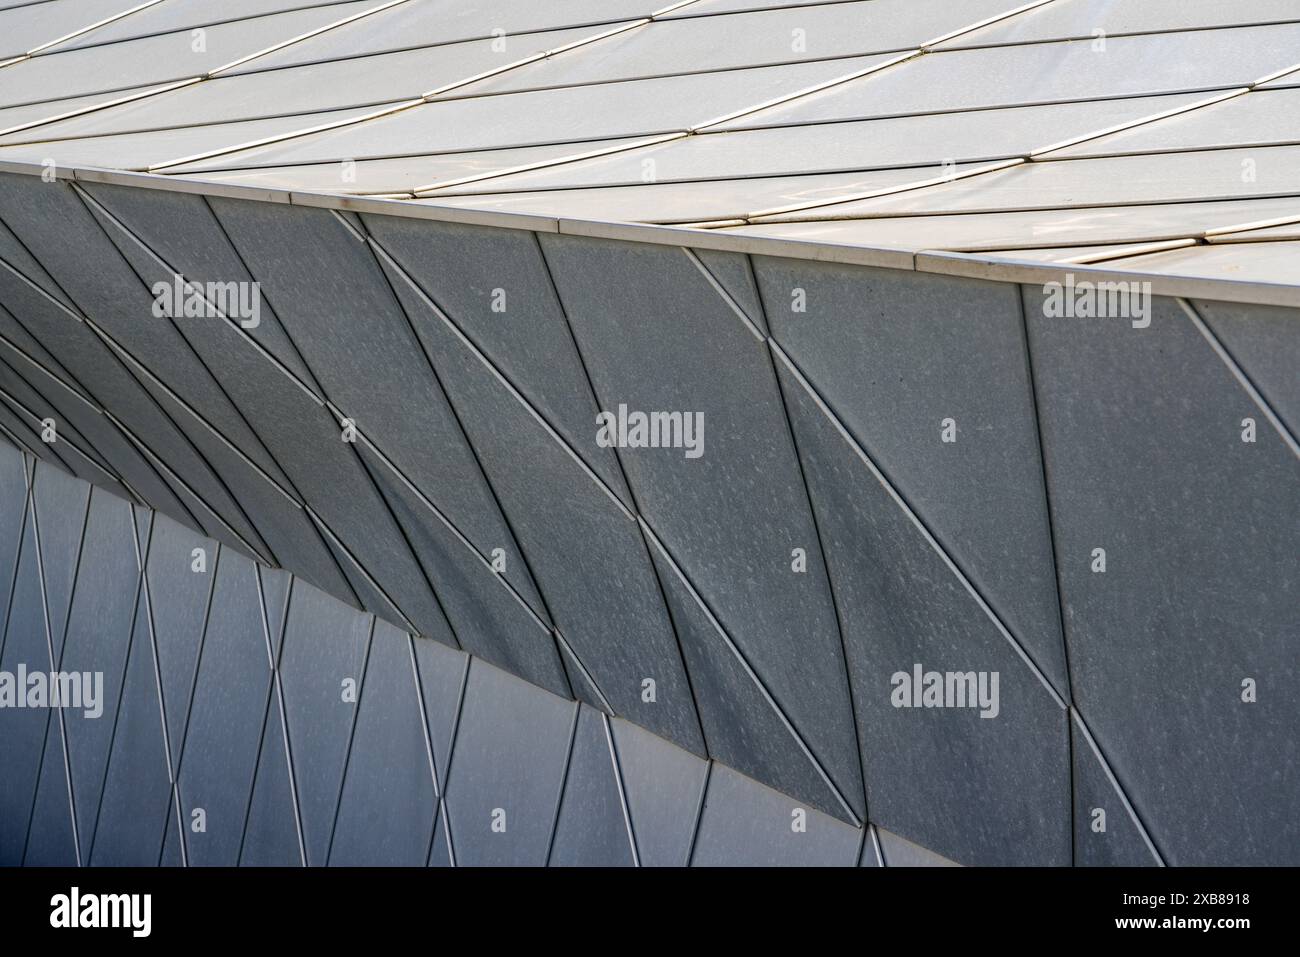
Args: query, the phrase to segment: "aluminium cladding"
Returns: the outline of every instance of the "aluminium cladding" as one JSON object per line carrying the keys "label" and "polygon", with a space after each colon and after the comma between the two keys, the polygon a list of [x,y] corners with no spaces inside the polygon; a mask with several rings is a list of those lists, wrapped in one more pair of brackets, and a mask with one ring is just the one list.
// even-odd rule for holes
{"label": "aluminium cladding", "polygon": [[856,0],[813,3],[775,0],[484,0],[350,0],[328,4],[303,0],[43,0],[0,7],[0,168],[462,221],[1036,282],[1070,271],[1149,280],[1156,293],[1300,306],[1300,10],[1289,0],[1111,2],[1107,0]]}

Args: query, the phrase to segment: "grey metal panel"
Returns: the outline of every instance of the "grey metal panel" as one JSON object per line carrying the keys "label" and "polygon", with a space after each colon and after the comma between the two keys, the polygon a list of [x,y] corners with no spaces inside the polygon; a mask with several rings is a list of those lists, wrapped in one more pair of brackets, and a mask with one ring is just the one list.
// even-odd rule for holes
{"label": "grey metal panel", "polygon": [[[69,406],[86,411],[85,401],[76,393],[70,392],[59,380],[39,369],[6,341],[0,341],[0,387],[5,394],[0,399],[20,418],[27,418],[28,411],[37,419],[53,418],[56,422],[57,438],[69,440],[60,450],[66,452],[72,447],[87,470],[95,476],[91,481],[100,484],[112,483],[113,470],[75,423],[85,415],[65,416],[63,410]],[[4,333],[27,333],[9,316],[7,322],[0,318],[0,324],[12,323]],[[42,383],[50,394],[36,390],[23,373]],[[128,497],[124,491],[117,494]]]}
{"label": "grey metal panel", "polygon": [[[620,456],[643,515],[732,637],[859,817],[864,814],[861,777],[842,647],[812,515],[767,350],[679,248],[547,236],[541,239],[604,411],[679,411],[701,422],[698,448],[630,448]],[[799,546],[808,553],[807,573],[792,572],[792,550]],[[806,693],[810,684],[820,689],[815,702]]]}
{"label": "grey metal panel", "polygon": [[124,243],[123,235],[94,208],[88,209],[70,186],[62,182],[41,184],[50,188],[36,191],[28,178],[0,174],[0,215],[86,315],[117,340],[128,351],[231,440],[242,447],[267,470],[276,475],[279,470],[220,388],[179,334],[176,321],[153,316],[154,300],[147,287],[162,277],[162,271]]}
{"label": "grey metal panel", "polygon": [[641,866],[681,867],[687,865],[708,775],[708,762],[635,725],[620,719],[611,719],[611,726],[623,787]]}
{"label": "grey metal panel", "polygon": [[[177,514],[184,515],[184,510],[175,494],[115,423],[105,417],[102,412],[63,387],[66,383],[60,372],[59,381],[53,381],[54,373],[47,367],[38,368],[25,361],[6,344],[0,342],[0,354],[12,362],[11,368],[20,373],[31,386],[45,396],[65,421],[73,423],[121,478],[128,482],[145,501]],[[6,334],[18,331],[28,334],[20,325],[5,329]],[[0,325],[4,325],[9,314],[5,311],[0,317]]]}
{"label": "grey metal panel", "polygon": [[[0,624],[7,620],[8,612],[26,513],[26,457],[20,450],[7,442],[0,443],[0,489],[4,490],[0,495]],[[0,655],[4,646],[4,629],[0,626]]]}
{"label": "grey metal panel", "polygon": [[[1203,245],[1127,258],[1115,264],[1118,268],[1152,274],[1258,284],[1273,287],[1281,291],[1300,282],[1300,241],[1261,241],[1248,243],[1227,243]],[[1282,164],[1269,164],[1262,151],[1244,150],[1240,151],[1223,151],[1226,156],[1236,152],[1239,157],[1249,153],[1241,162],[1254,162],[1256,157],[1271,167]],[[1225,291],[1225,297],[1232,294]]]}
{"label": "grey metal panel", "polygon": [[1300,312],[1281,308],[1219,302],[1197,301],[1192,304],[1213,333],[1294,436],[1300,433],[1300,392],[1295,378],[1300,365]]}
{"label": "grey metal panel", "polygon": [[274,692],[267,713],[253,790],[250,799],[246,828],[239,861],[241,866],[302,866],[303,859],[296,820],[295,795],[285,744],[285,734],[278,700]]}
{"label": "grey metal panel", "polygon": [[[327,529],[321,528],[322,538],[334,556],[350,585],[352,592],[357,596],[359,608],[379,618],[398,623],[404,627],[419,628],[427,637],[446,642],[452,641],[446,619],[436,604],[431,605],[420,626],[413,625],[384,592],[373,576],[366,573],[352,556]],[[382,569],[375,570],[382,575]]]}
{"label": "grey metal panel", "polygon": [[451,763],[446,799],[456,865],[542,865],[546,862],[566,767],[577,707],[481,662],[472,662],[460,724]]}
{"label": "grey metal panel", "polygon": [[[18,238],[7,225],[0,223],[0,257],[47,294],[69,309],[76,308],[42,265]],[[18,180],[13,184],[21,188],[33,186],[30,181]]]}
{"label": "grey metal panel", "polygon": [[[217,563],[209,566],[215,579],[196,680],[193,701],[186,728],[177,784],[186,822],[199,807],[204,811],[206,830],[195,832],[191,826],[184,832],[189,865],[234,866],[238,863],[257,762],[271,680],[254,563],[224,548]],[[160,601],[154,588],[155,620]]]}
{"label": "grey metal panel", "polygon": [[1073,766],[1074,834],[1074,866],[1104,866],[1149,867],[1159,865],[1159,859],[1151,850],[1127,800],[1117,787],[1111,772],[1082,727],[1077,714],[1072,714],[1071,727]]}
{"label": "grey metal panel", "polygon": [[[0,710],[4,733],[0,735],[0,763],[6,770],[0,777],[0,865],[15,866],[22,863],[50,711],[43,709],[6,709]],[[31,671],[49,668],[49,647],[33,523],[29,514],[23,523],[14,582],[0,661],[3,670],[15,675],[20,665]],[[21,485],[11,494],[20,495]]]}
{"label": "grey metal panel", "polygon": [[548,865],[553,866],[596,866],[603,867],[632,866],[635,861],[630,831],[614,757],[613,745],[604,716],[590,707],[580,706],[570,760]]}
{"label": "grey metal panel", "polygon": [[385,622],[377,622],[375,630],[329,856],[329,865],[352,866],[378,865],[421,866],[426,862],[432,836],[437,800],[423,722],[409,636]]}
{"label": "grey metal panel", "polygon": [[[324,6],[336,0],[215,0],[164,0],[60,44],[59,50],[116,42],[121,40],[205,26],[285,11],[315,6]],[[121,0],[117,0],[117,12],[125,12]]]}
{"label": "grey metal panel", "polygon": [[[809,753],[803,738],[795,735],[787,718],[782,714],[717,626],[716,621],[682,580],[674,567],[655,545],[651,545],[657,570],[685,657],[709,755],[811,803],[819,809],[847,818],[844,801],[850,797],[834,789]],[[861,806],[861,787],[852,798]]]}
{"label": "grey metal panel", "polygon": [[[995,624],[945,560],[804,385],[778,355],[784,393],[821,530],[844,631],[861,737],[868,806],[874,822],[905,832],[957,861],[976,864],[1065,864],[1070,860],[1069,778],[1066,711],[1051,687]],[[984,672],[984,707],[961,706],[955,687],[948,707],[908,707],[914,671],[965,674],[977,682]]]}
{"label": "grey metal panel", "polygon": [[30,360],[26,363],[15,361],[14,366],[15,370],[22,370],[20,374],[27,375],[33,364],[37,364],[51,377],[55,378],[69,390],[84,399],[88,398],[82,388],[54,357],[7,310],[0,307],[0,332],[6,341],[4,347],[6,353],[20,353]]}
{"label": "grey metal panel", "polygon": [[74,867],[80,864],[78,845],[72,818],[70,791],[65,760],[63,727],[56,711],[46,711],[48,718],[46,727],[45,750],[34,800],[23,862],[24,866],[53,867]]}
{"label": "grey metal panel", "polygon": [[[223,493],[213,482],[210,471],[175,426],[160,410],[111,349],[91,331],[87,325],[42,296],[7,270],[0,267],[0,295],[11,312],[90,392],[101,406],[108,409],[129,428],[136,438],[159,456],[171,470],[182,476],[190,487],[202,490],[206,500],[219,501]],[[187,513],[179,499],[160,482],[155,482],[148,501],[175,517],[183,519]],[[147,484],[139,489],[144,495]]]}
{"label": "grey metal panel", "polygon": [[418,639],[413,640],[414,652],[424,709],[424,716],[430,739],[439,792],[444,788],[456,728],[459,717],[463,690],[470,656],[440,644]]}
{"label": "grey metal panel", "polygon": [[592,424],[598,409],[534,233],[479,226],[435,223],[395,217],[365,217],[371,234],[439,309],[471,339],[628,506],[631,501],[614,453],[597,445]]}
{"label": "grey metal panel", "polygon": [[746,255],[704,249],[692,251],[712,276],[723,288],[726,293],[754,324],[766,334],[769,330],[753,267]]}
{"label": "grey metal panel", "polygon": [[[94,199],[102,204],[156,254],[191,282],[251,282],[253,278],[229,241],[203,197],[164,190],[136,189],[112,184],[86,183],[83,187]],[[314,380],[283,328],[270,303],[263,297],[257,326],[244,331],[309,385],[314,385]]]}
{"label": "grey metal panel", "polygon": [[[534,602],[531,582],[458,423],[370,250],[329,211],[214,199],[212,205],[269,297],[277,303],[280,316],[331,399],[417,486],[422,487],[484,553],[498,546],[507,549],[511,579]],[[392,555],[372,561],[323,507],[318,509],[372,574],[386,564],[396,578],[396,558]],[[403,604],[404,592],[394,588],[390,592],[409,617],[417,613]],[[367,535],[376,536],[379,518],[371,515]],[[375,494],[358,494],[351,507]]]}
{"label": "grey metal panel", "polygon": [[[1025,298],[1070,654],[1074,701],[1169,865],[1296,863],[1298,841],[1294,799],[1300,700],[1284,691],[1300,680],[1294,646],[1296,524],[1283,518],[1297,514],[1300,462],[1176,301],[1150,299],[1149,326],[1135,329],[1130,319],[1065,319],[1045,317],[1043,290],[1026,287]],[[1257,420],[1255,443],[1242,442],[1245,417]],[[1243,701],[1245,679],[1256,681],[1258,701]],[[1105,549],[1106,571],[1094,572],[1097,548]],[[1242,781],[1252,782],[1249,807],[1240,800]]]}
{"label": "grey metal panel", "polygon": [[313,866],[325,864],[356,712],[356,702],[344,700],[344,681],[350,681],[359,693],[370,642],[371,620],[313,588],[295,587],[284,639],[280,671],[307,863]]}
{"label": "grey metal panel", "polygon": [[103,672],[102,716],[89,718],[81,708],[63,710],[79,834],[84,850],[93,845],[94,824],[109,756],[114,725],[105,716],[116,713],[134,620],[140,573],[135,544],[135,523],[131,505],[107,492],[92,487],[77,579],[60,666],[62,671]]}
{"label": "grey metal panel", "polygon": [[569,690],[551,633],[543,621],[530,614],[522,599],[515,596],[485,562],[487,557],[475,555],[418,496],[367,447],[363,445],[358,451],[409,540],[435,588],[455,636],[426,635],[460,647],[553,692],[568,696]]}
{"label": "grey metal panel", "polygon": [[713,765],[691,866],[856,866],[861,831],[746,777],[723,765]]}
{"label": "grey metal panel", "polygon": [[885,866],[894,867],[944,867],[959,866],[954,862],[882,828],[876,828],[880,842]]}
{"label": "grey metal panel", "polygon": [[[174,768],[179,767],[191,702],[219,561],[218,544],[162,516],[157,516],[148,543],[148,557],[145,565],[162,693]],[[202,550],[202,571],[194,571],[195,550]]]}
{"label": "grey metal panel", "polygon": [[184,861],[181,849],[182,839],[179,835],[181,825],[177,820],[174,803],[169,807],[162,849],[158,863],[159,867],[180,867],[184,865]]}
{"label": "grey metal panel", "polygon": [[84,527],[86,522],[90,487],[76,478],[45,463],[37,462],[33,475],[32,498],[34,503],[42,571],[42,584],[49,617],[54,661],[59,661],[63,651],[78,563],[81,553]]}
{"label": "grey metal panel", "polygon": [[[698,726],[685,673],[640,535],[632,519],[620,510],[617,499],[580,467],[576,459],[530,413],[400,271],[387,262],[396,289],[455,406],[543,590],[556,624],[615,711],[684,746],[699,751]],[[657,702],[642,702],[642,681],[648,677],[657,683]]]}
{"label": "grey metal panel", "polygon": [[90,866],[157,866],[172,793],[147,607],[143,599],[138,600],[120,705],[115,716],[116,725],[93,842],[84,852]]}
{"label": "grey metal panel", "polygon": [[[973,582],[1061,693],[1066,694],[1067,676],[1045,494],[1019,301],[1015,288],[1006,284],[895,271],[756,257],[754,263],[775,339]],[[955,421],[955,442],[942,440],[946,419]]]}

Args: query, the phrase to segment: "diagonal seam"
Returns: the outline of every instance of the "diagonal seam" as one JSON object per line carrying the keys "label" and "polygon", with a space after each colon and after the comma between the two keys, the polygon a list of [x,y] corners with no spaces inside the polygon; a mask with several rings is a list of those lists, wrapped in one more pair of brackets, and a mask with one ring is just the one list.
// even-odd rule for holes
{"label": "diagonal seam", "polygon": [[777,358],[782,362],[858,457],[918,530],[994,625],[998,631],[1037,678],[1056,704],[1063,710],[1068,706],[986,600],[888,479],[799,370],[773,339],[768,342]]}
{"label": "diagonal seam", "polygon": [[838,802],[855,827],[860,825],[857,815],[797,729],[771,693],[692,583],[643,519],[639,519],[644,532],[678,578],[728,649],[758,690],[763,698],[795,741],[801,751]]}
{"label": "diagonal seam", "polygon": [[1165,862],[1133,806],[1083,720],[1081,713],[1076,708],[1070,707],[1070,714],[1092,752],[1101,766],[1109,782],[1120,799],[1131,820],[1138,830],[1148,850],[1159,866],[1166,866]]}

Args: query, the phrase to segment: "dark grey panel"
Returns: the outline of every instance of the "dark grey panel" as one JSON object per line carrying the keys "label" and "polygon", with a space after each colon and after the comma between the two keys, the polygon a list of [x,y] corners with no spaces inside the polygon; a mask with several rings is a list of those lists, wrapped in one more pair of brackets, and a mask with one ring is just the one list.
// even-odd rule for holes
{"label": "dark grey panel", "polygon": [[[140,189],[110,184],[86,183],[83,188],[161,259],[189,281],[199,283],[249,282],[253,279],[202,196],[157,189]],[[308,384],[315,387],[315,381],[285,332],[269,301],[264,297],[261,303],[258,325],[247,329],[247,334]]]}
{"label": "dark grey panel", "polygon": [[45,754],[42,762],[23,862],[24,866],[51,867],[74,867],[79,865],[77,839],[74,829],[64,751],[63,727],[56,712],[48,711],[49,719],[46,727]]}
{"label": "dark grey panel", "polygon": [[[943,558],[800,379],[778,355],[782,385],[823,538],[844,628],[861,737],[871,820],[903,832],[961,862],[975,864],[1066,864],[1070,858],[1069,772],[1066,715],[1063,703],[985,612]],[[909,707],[915,670],[923,673],[970,675],[976,686],[984,675],[985,706],[961,706],[956,680],[948,707]]]}
{"label": "dark grey panel", "polygon": [[469,659],[467,655],[433,642],[414,639],[413,644],[426,723],[430,738],[439,791],[444,787],[461,703],[461,698]]}
{"label": "dark grey panel", "polygon": [[93,866],[113,866],[156,867],[171,799],[171,788],[147,607],[143,600],[138,600],[124,683],[93,843],[85,857]]}
{"label": "dark grey panel", "polygon": [[280,670],[307,862],[311,866],[325,865],[356,711],[356,701],[345,701],[343,683],[350,680],[359,694],[369,646],[372,619],[311,588],[294,589],[284,640]]}
{"label": "dark grey panel", "polygon": [[1197,300],[1192,305],[1293,435],[1300,433],[1300,390],[1297,386],[1297,371],[1300,367],[1300,311],[1275,307],[1203,301]]}
{"label": "dark grey panel", "polygon": [[704,608],[698,595],[686,584],[672,562],[652,542],[652,552],[687,664],[710,756],[812,803],[814,807],[846,818],[850,816],[845,797],[832,787],[820,766],[811,758],[801,737],[797,735],[708,610]]}
{"label": "dark grey panel", "polygon": [[549,861],[549,866],[632,866],[635,862],[628,822],[614,759],[613,745],[607,729],[605,715],[584,705],[579,712],[566,780]]}
{"label": "dark grey panel", "polygon": [[747,318],[765,333],[770,333],[751,262],[747,255],[701,249],[691,251],[701,262],[705,268]]}
{"label": "dark grey panel", "polygon": [[[62,418],[74,425],[118,476],[127,481],[146,502],[157,503],[163,508],[179,513],[184,513],[171,490],[137,448],[129,441],[116,424],[104,416],[102,412],[63,387],[67,383],[61,376],[55,381],[53,368],[39,368],[26,361],[6,343],[0,343],[0,351],[19,375],[46,398],[61,414]],[[20,333],[30,339],[30,335],[5,311],[0,311],[0,325],[6,325],[5,334]]]}
{"label": "dark grey panel", "polygon": [[[680,248],[599,242],[583,238],[546,235],[541,240],[602,408],[609,412],[679,412],[703,421],[699,448],[628,448],[620,456],[642,513],[758,673],[859,817],[863,816],[862,781],[841,642],[809,505],[766,349]],[[807,550],[807,572],[792,572],[792,548]],[[810,684],[820,689],[815,699],[806,693]]]}
{"label": "dark grey panel", "polygon": [[568,697],[569,691],[550,631],[494,573],[482,556],[478,556],[363,442],[357,450],[410,541],[437,594],[455,634],[455,642],[440,638],[555,693]]}
{"label": "dark grey panel", "polygon": [[[76,308],[41,264],[5,224],[0,223],[0,257],[29,278],[43,291],[69,309]],[[18,189],[29,188],[35,183],[25,178],[13,179],[13,183]]]}
{"label": "dark grey panel", "polygon": [[[318,531],[349,583],[352,592],[359,598],[360,608],[382,619],[399,624],[403,627],[416,628],[393,603],[373,576],[361,568],[357,561],[332,533],[329,529],[318,523]],[[445,617],[434,601],[427,607],[423,630],[429,638],[450,643],[452,639]],[[375,569],[375,573],[383,575],[383,567]]]}
{"label": "dark grey panel", "polygon": [[3,654],[4,640],[3,623],[7,618],[11,594],[26,514],[26,457],[18,448],[5,441],[0,443],[0,488],[5,490],[0,496],[0,654]]}
{"label": "dark grey panel", "polygon": [[489,665],[474,661],[470,667],[466,695],[449,774],[446,799],[456,865],[545,865],[552,835],[578,706],[555,697]]}
{"label": "dark grey panel", "polygon": [[[164,708],[174,768],[179,766],[196,675],[219,557],[217,543],[181,526],[162,515],[153,522],[145,565]],[[202,571],[194,571],[195,550],[202,550]]]}
{"label": "dark grey panel", "polygon": [[[189,865],[236,866],[239,858],[269,694],[271,677],[254,563],[224,548],[211,574],[215,575],[211,603],[179,767],[178,786],[186,828],[185,839]],[[204,812],[206,830],[196,832],[190,822],[196,808]],[[157,588],[153,589],[155,620],[160,602]],[[156,544],[161,523],[153,533]]]}
{"label": "dark grey panel", "polygon": [[885,865],[889,867],[946,867],[959,866],[954,862],[882,828],[876,828]]}
{"label": "dark grey panel", "polygon": [[273,693],[267,714],[239,864],[243,866],[302,866],[303,860],[296,820],[294,791],[285,745],[284,728],[277,696]]}
{"label": "dark grey panel", "polygon": [[63,710],[79,834],[85,849],[93,845],[94,825],[111,744],[114,724],[108,716],[117,712],[127,654],[134,621],[140,572],[135,543],[135,524],[131,505],[100,489],[92,489],[77,579],[61,663],[62,671],[102,672],[102,716],[89,718],[83,709]]}
{"label": "dark grey panel", "polygon": [[419,487],[431,497],[472,542],[486,553],[497,547],[506,548],[511,579],[535,607],[540,607],[531,582],[461,430],[369,247],[329,211],[213,198],[213,208],[278,313],[329,398]]}
{"label": "dark grey panel", "polygon": [[478,346],[629,508],[631,499],[613,451],[596,445],[594,424],[597,407],[534,232],[379,216],[364,218],[369,230],[384,249],[420,287],[427,297]]}
{"label": "dark grey panel", "polygon": [[[6,709],[0,711],[4,733],[0,735],[0,765],[6,769],[0,777],[0,865],[15,866],[22,862],[50,711],[43,709]],[[32,671],[49,668],[49,649],[32,517],[28,515],[24,523],[0,664],[0,669],[15,675],[21,665]]]}
{"label": "dark grey panel", "polygon": [[428,744],[426,740],[409,635],[383,622],[376,623],[362,695],[328,861],[333,866],[420,866],[427,862],[437,803]]}
{"label": "dark grey panel", "polygon": [[[88,398],[82,388],[76,383],[71,375],[45,348],[42,344],[23,328],[7,309],[0,308],[0,333],[6,340],[6,354],[12,349],[28,356],[69,388],[83,398]],[[25,377],[29,371],[19,363],[15,363],[15,369]],[[0,236],[4,236],[4,230],[0,227]]]}
{"label": "dark grey panel", "polygon": [[[84,482],[44,463],[37,463],[34,471],[32,488],[42,572],[42,581],[49,618],[54,660],[59,662],[63,650],[74,585],[74,577],[77,573],[90,489]],[[116,501],[106,496],[100,496],[105,500]]]}
{"label": "dark grey panel", "polygon": [[[701,749],[697,722],[674,638],[637,528],[612,495],[599,486],[566,449],[532,417],[527,408],[498,380],[470,346],[390,261],[385,260],[397,291],[434,362],[545,593],[557,625],[615,711],[694,751]],[[640,688],[647,677],[657,683],[657,703],[643,703]]]}
{"label": "dark grey panel", "polygon": [[[40,420],[51,418],[56,420],[58,441],[65,439],[94,466],[96,478],[86,480],[101,484],[112,479],[103,473],[111,473],[111,467],[69,418],[62,414],[62,405],[79,405],[85,409],[85,403],[49,375],[39,372],[29,360],[19,353],[6,341],[0,341],[0,387],[5,395],[1,397],[20,417],[30,413]],[[59,403],[33,388],[28,376],[40,380],[64,402]],[[31,338],[7,313],[1,321],[8,327],[5,331]]]}
{"label": "dark grey panel", "polygon": [[688,862],[695,829],[702,803],[709,766],[707,762],[629,722],[613,718],[611,727],[625,795],[641,866],[685,866]]}
{"label": "dark grey panel", "polygon": [[[22,399],[14,398],[14,390],[23,391],[22,385],[13,381],[7,367],[0,369],[0,408],[6,428],[15,436],[24,436],[34,446],[39,445],[43,460],[68,476],[112,490],[122,498],[129,495],[102,466],[83,451],[86,447],[84,439],[50,410],[48,403],[39,397],[27,396]],[[45,419],[53,419],[57,436],[56,440],[48,443],[41,442]],[[24,401],[32,397],[33,402]]]}
{"label": "dark grey panel", "polygon": [[[1295,602],[1300,502],[1300,462],[1176,302],[1155,298],[1146,328],[1134,328],[1128,319],[1063,320],[1043,316],[1042,289],[1026,288],[1025,296],[1071,657],[1074,701],[1168,864],[1175,865],[1300,863],[1300,818],[1295,813],[1300,747],[1292,730],[1300,725],[1300,660],[1295,653]],[[1258,421],[1255,443],[1242,442],[1244,418]],[[1097,548],[1105,549],[1106,571],[1095,573]],[[1255,683],[1255,702],[1243,701],[1246,681]],[[1250,782],[1250,801],[1241,800],[1243,782]]]}
{"label": "dark grey panel", "polygon": [[862,831],[806,806],[724,766],[715,764],[711,774],[691,866],[856,866]]}
{"label": "dark grey panel", "polygon": [[1160,862],[1139,822],[1135,820],[1131,807],[1077,715],[1072,713],[1071,727],[1073,767],[1075,866],[1156,867]]}
{"label": "dark grey panel", "polygon": [[[0,217],[67,293],[82,313],[102,327],[192,406],[199,409],[227,437],[274,474],[277,467],[208,372],[189,349],[172,321],[153,317],[153,298],[146,283],[131,269],[144,267],[142,255],[132,255],[130,265],[109,237],[121,240],[120,232],[107,235],[101,227],[112,228],[97,211],[89,210],[67,183],[47,184],[37,191],[28,180],[0,175]],[[150,285],[162,275],[146,276]]]}
{"label": "dark grey panel", "polygon": [[[1006,284],[887,270],[755,257],[754,262],[775,339],[965,572],[1062,695],[1067,681],[1049,529],[1020,310],[1014,288]],[[943,442],[944,422],[955,422],[955,442]],[[806,312],[794,312],[796,289],[804,292]]]}
{"label": "dark grey panel", "polygon": [[[107,408],[131,430],[134,436],[155,452],[193,487],[204,489],[209,471],[174,426],[160,411],[113,353],[87,326],[5,268],[0,267],[0,298],[9,310],[89,391],[101,408]],[[147,484],[138,488],[141,494],[149,494],[149,503],[178,518],[186,517],[185,508],[163,484],[157,483],[151,493]]]}
{"label": "dark grey panel", "polygon": [[130,366],[141,386],[196,451],[199,465],[188,473],[180,470],[155,448],[149,458],[156,472],[163,477],[175,495],[200,524],[207,534],[244,550],[251,548],[266,552],[266,546],[249,522],[242,508],[210,463],[230,458],[230,446],[192,410],[186,407],[177,396],[138,366]]}

